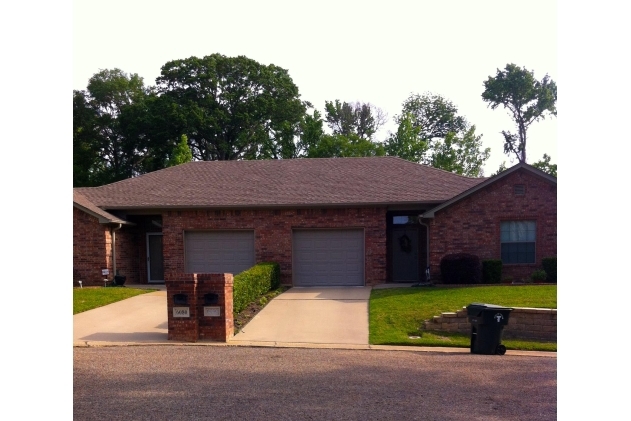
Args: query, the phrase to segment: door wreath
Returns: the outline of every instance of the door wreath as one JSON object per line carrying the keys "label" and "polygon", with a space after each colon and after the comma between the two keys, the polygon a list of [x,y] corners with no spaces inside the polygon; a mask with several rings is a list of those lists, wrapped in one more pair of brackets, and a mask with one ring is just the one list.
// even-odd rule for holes
{"label": "door wreath", "polygon": [[411,240],[405,233],[403,236],[399,237],[399,242],[401,250],[406,253],[410,253],[412,249]]}

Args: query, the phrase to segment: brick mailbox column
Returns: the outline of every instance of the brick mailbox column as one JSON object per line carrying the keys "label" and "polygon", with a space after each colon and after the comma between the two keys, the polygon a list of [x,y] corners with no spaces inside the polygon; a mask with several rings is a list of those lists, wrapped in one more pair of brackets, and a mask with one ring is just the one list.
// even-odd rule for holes
{"label": "brick mailbox column", "polygon": [[226,342],[233,336],[234,332],[233,307],[233,274],[197,274],[197,288],[199,323],[199,339]]}
{"label": "brick mailbox column", "polygon": [[175,276],[173,280],[166,280],[168,315],[168,339],[176,341],[195,342],[199,340],[208,340],[226,342],[234,335],[233,304],[233,274],[180,274]]}
{"label": "brick mailbox column", "polygon": [[168,316],[168,340],[191,342],[196,342],[199,338],[199,320],[197,298],[197,280],[195,274],[181,274],[174,280],[166,280]]}

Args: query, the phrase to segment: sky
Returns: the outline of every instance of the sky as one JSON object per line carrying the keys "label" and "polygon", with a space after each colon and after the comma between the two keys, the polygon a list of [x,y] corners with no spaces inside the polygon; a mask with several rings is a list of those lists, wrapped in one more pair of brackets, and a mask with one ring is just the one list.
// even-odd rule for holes
{"label": "sky", "polygon": [[[169,61],[218,53],[231,57],[244,55],[263,64],[273,64],[288,70],[303,99],[309,101],[323,113],[325,101],[368,102],[384,110],[389,116],[388,123],[375,135],[378,141],[384,140],[389,132],[397,131],[394,116],[400,113],[403,101],[412,94],[435,93],[451,101],[482,136],[483,146],[491,148],[491,155],[484,168],[486,176],[495,172],[504,160],[509,167],[514,158],[503,153],[502,129],[515,132],[514,122],[502,107],[492,111],[481,98],[484,81],[509,63],[532,70],[539,81],[547,74],[562,88],[564,82],[557,77],[557,6],[555,1],[514,2],[510,1],[393,1],[387,2],[325,0],[314,2],[280,1],[206,1],[182,0],[177,2],[112,0],[107,2],[78,0],[73,3],[73,89],[85,89],[90,77],[101,69],[117,68],[143,77],[146,85],[154,85],[162,66]],[[546,153],[557,163],[557,119],[553,117],[532,124],[528,132],[527,154],[529,164],[537,161]]]}

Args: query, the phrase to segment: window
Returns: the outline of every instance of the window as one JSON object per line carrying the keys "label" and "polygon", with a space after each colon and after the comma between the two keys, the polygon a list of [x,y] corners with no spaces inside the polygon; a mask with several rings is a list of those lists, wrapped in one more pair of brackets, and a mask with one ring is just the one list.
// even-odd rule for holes
{"label": "window", "polygon": [[392,220],[393,225],[404,225],[402,224],[411,225],[416,225],[420,222],[418,222],[418,217],[416,216],[394,216],[393,215]]}
{"label": "window", "polygon": [[535,221],[507,221],[501,223],[501,261],[505,264],[535,263],[535,251],[536,225]]}

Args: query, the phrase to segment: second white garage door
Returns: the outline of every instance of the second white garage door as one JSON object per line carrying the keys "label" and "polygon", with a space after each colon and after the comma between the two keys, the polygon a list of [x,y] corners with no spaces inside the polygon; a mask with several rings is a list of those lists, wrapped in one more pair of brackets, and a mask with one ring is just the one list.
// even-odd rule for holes
{"label": "second white garage door", "polygon": [[360,229],[350,229],[348,230],[297,230],[293,232],[293,286],[364,286],[364,232]]}
{"label": "second white garage door", "polygon": [[235,275],[255,265],[254,240],[254,231],[214,231],[212,232],[185,232],[185,269],[187,273],[231,273]]}

